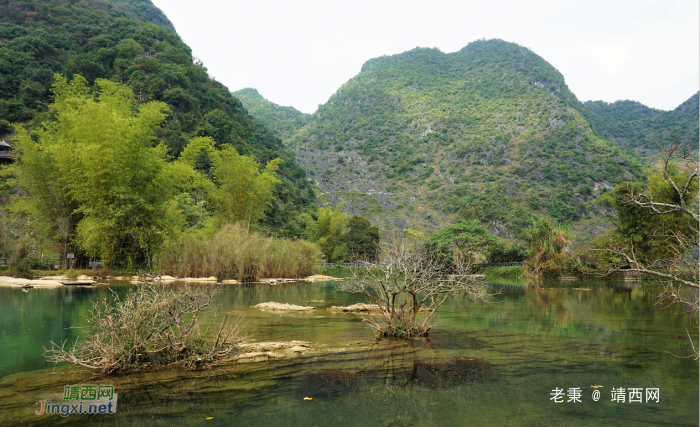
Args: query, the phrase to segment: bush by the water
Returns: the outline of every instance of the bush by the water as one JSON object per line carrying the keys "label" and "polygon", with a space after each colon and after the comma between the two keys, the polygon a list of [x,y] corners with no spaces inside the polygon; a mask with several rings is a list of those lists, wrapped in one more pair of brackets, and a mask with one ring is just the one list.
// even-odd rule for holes
{"label": "bush by the water", "polygon": [[55,363],[68,362],[100,371],[106,374],[129,371],[175,367],[187,369],[198,369],[212,366],[221,362],[232,353],[237,351],[244,339],[239,336],[238,317],[230,325],[228,313],[218,322],[216,315],[208,327],[201,325],[198,318],[199,314],[216,311],[211,302],[219,289],[213,286],[180,284],[176,285],[151,285],[142,285],[123,299],[117,297],[115,302],[111,303],[106,300],[96,301],[87,317],[90,326],[86,328],[83,339],[79,338],[67,349],[65,341],[58,344],[51,341],[51,348],[44,352],[47,361]]}
{"label": "bush by the water", "polygon": [[487,268],[484,272],[485,277],[506,277],[517,278],[521,276],[523,272],[523,267],[511,266],[513,267],[501,267],[495,268],[496,267]]}
{"label": "bush by the water", "polygon": [[266,277],[289,278],[311,275],[315,264],[320,261],[320,250],[317,245],[303,240],[275,239],[267,237],[238,225],[226,225],[212,235],[201,233],[189,233],[174,241],[165,242],[156,258],[156,265],[161,273],[182,277],[203,277],[216,276],[219,280],[234,279],[242,281],[251,281]]}
{"label": "bush by the water", "polygon": [[387,337],[407,339],[428,335],[432,327],[431,320],[436,312],[445,302],[449,296],[457,293],[469,297],[475,301],[489,301],[491,296],[487,291],[489,286],[471,273],[473,265],[471,254],[456,251],[451,257],[446,257],[434,250],[415,234],[408,233],[407,237],[396,234],[379,243],[378,263],[373,263],[365,259],[358,259],[364,266],[353,269],[353,279],[340,284],[337,289],[341,291],[359,294],[365,297],[367,303],[380,307],[378,311],[371,311],[359,316],[371,326],[377,339]]}
{"label": "bush by the water", "polygon": [[522,233],[520,237],[527,243],[529,254],[525,261],[524,272],[525,277],[550,277],[559,276],[562,271],[567,271],[573,268],[570,253],[565,253],[564,249],[571,244],[571,237],[572,231],[570,225],[560,223],[543,218],[538,218],[531,226]]}

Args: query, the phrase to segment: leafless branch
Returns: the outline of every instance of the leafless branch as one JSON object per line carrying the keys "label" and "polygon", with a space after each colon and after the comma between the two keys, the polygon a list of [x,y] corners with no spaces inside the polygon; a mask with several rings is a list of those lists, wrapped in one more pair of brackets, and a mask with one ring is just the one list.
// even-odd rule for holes
{"label": "leafless branch", "polygon": [[[108,374],[120,371],[131,371],[167,367],[178,367],[188,369],[206,368],[220,363],[244,341],[245,337],[240,336],[240,317],[229,325],[230,314],[226,313],[220,325],[217,323],[215,310],[212,306],[212,301],[219,288],[206,285],[179,284],[168,285],[154,284],[142,285],[122,300],[115,294],[115,300],[112,304],[105,300],[95,301],[87,317],[90,325],[86,330],[84,339],[77,339],[69,349],[65,340],[59,344],[51,342],[51,347],[44,352],[47,361],[55,363],[66,361]],[[214,321],[206,328],[201,328],[198,318],[201,313],[214,313]]]}
{"label": "leafless branch", "polygon": [[445,260],[414,239],[394,236],[380,243],[378,261],[374,262],[358,259],[356,263],[363,266],[353,268],[353,279],[338,286],[338,290],[361,294],[378,309],[362,315],[364,321],[368,322],[378,337],[391,336],[407,338],[428,335],[431,328],[431,320],[436,312],[451,294],[462,293],[477,301],[488,302],[491,296],[487,291],[488,285],[471,273],[472,261],[468,256],[455,256],[453,261]]}

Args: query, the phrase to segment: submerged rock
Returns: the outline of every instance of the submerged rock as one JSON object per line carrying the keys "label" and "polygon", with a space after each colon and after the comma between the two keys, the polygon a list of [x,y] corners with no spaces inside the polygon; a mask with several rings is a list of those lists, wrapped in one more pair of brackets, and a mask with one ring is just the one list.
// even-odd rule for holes
{"label": "submerged rock", "polygon": [[353,305],[347,306],[333,306],[327,309],[330,311],[351,312],[360,312],[379,311],[380,307],[375,304],[370,304],[358,303]]}
{"label": "submerged rock", "polygon": [[445,362],[438,363],[428,362],[419,362],[412,365],[410,371],[406,373],[407,383],[424,386],[430,388],[447,388],[456,386],[461,384],[479,382],[489,382],[495,379],[495,373],[491,364],[487,361],[483,359],[464,357],[456,357]]}
{"label": "submerged rock", "polygon": [[310,311],[314,310],[314,307],[308,306],[302,306],[284,303],[272,302],[265,302],[256,305],[255,307],[262,310],[267,311]]}
{"label": "submerged rock", "polygon": [[355,393],[365,381],[361,372],[354,372],[338,369],[327,369],[313,372],[306,372],[299,377],[296,393],[299,396],[311,395],[316,397],[329,398]]}
{"label": "submerged rock", "polygon": [[[401,358],[397,356],[395,365],[391,364],[358,370],[330,369],[303,373],[299,378],[296,392],[297,396],[313,396],[330,398],[357,392],[362,388],[372,388],[377,386],[390,384],[397,387],[421,387],[431,389],[447,389],[466,384],[485,383],[495,380],[495,373],[491,364],[487,360],[465,357],[456,357],[448,360],[434,361],[416,361],[410,364],[401,363]],[[387,356],[391,360],[396,356],[391,353]]]}
{"label": "submerged rock", "polygon": [[295,340],[287,342],[276,342],[246,343],[241,345],[241,349],[245,352],[236,356],[231,360],[241,363],[261,362],[276,359],[283,359],[297,357],[312,350],[308,342]]}
{"label": "submerged rock", "polygon": [[249,343],[241,344],[243,345],[239,346],[247,351],[255,351],[259,352],[264,351],[269,351],[285,349],[293,349],[299,347],[306,349],[308,349],[310,346],[309,342],[296,340],[286,342],[271,342]]}
{"label": "submerged rock", "polygon": [[[350,312],[354,313],[367,312],[377,312],[381,311],[380,305],[372,304],[358,303],[348,306],[333,306],[327,309],[330,311],[341,312]],[[429,310],[424,307],[419,308],[419,312],[425,312]]]}

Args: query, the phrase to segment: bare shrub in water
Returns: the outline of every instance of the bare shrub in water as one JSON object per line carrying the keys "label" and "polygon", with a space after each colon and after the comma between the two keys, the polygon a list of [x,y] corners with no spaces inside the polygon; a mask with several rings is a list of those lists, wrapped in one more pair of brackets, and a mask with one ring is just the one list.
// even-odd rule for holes
{"label": "bare shrub in water", "polygon": [[[233,319],[227,314],[217,317],[211,301],[218,290],[215,286],[182,284],[174,285],[151,284],[141,286],[123,299],[116,297],[115,303],[111,304],[106,300],[96,301],[87,317],[90,326],[85,328],[84,339],[77,338],[70,348],[66,348],[67,342],[53,343],[44,353],[46,360],[53,363],[68,362],[109,374],[118,372],[173,367],[188,369],[206,368],[220,363],[230,354],[237,351],[244,338],[240,336],[239,318]],[[208,328],[200,325],[199,316],[203,313],[214,313],[214,318]]]}
{"label": "bare shrub in water", "polygon": [[338,286],[338,290],[361,294],[371,303],[379,306],[379,310],[360,315],[374,330],[377,338],[388,337],[411,338],[421,336],[427,336],[431,328],[431,320],[438,309],[450,295],[461,293],[476,301],[488,301],[491,296],[487,291],[488,285],[471,273],[473,263],[468,254],[458,253],[451,259],[447,259],[434,252],[430,251],[428,246],[420,243],[413,237],[406,238],[394,237],[380,243],[378,262],[364,262],[365,266],[353,268],[353,279]]}
{"label": "bare shrub in water", "polygon": [[320,250],[317,245],[303,240],[275,239],[253,232],[238,225],[226,225],[211,236],[200,234],[188,234],[177,241],[165,242],[156,258],[156,267],[165,274],[182,277],[204,277],[215,276],[221,280],[229,278],[244,281],[256,280],[264,277],[291,278],[312,275],[314,264],[320,261]]}

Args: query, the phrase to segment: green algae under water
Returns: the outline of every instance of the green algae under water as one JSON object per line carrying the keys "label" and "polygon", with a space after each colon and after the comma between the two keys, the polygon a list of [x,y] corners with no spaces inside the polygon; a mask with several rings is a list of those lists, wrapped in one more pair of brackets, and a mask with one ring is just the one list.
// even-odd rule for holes
{"label": "green algae under water", "polygon": [[[338,426],[591,425],[698,425],[698,362],[674,357],[663,350],[682,355],[681,345],[689,346],[686,329],[696,336],[688,317],[654,304],[658,289],[614,282],[547,282],[536,286],[495,280],[495,287],[505,286],[492,305],[479,305],[459,296],[452,297],[438,312],[430,338],[408,342],[374,341],[370,329],[353,314],[327,312],[326,307],[361,302],[357,295],[337,292],[333,283],[300,283],[277,285],[226,285],[218,300],[223,310],[242,309],[246,333],[258,341],[304,340],[329,346],[347,346],[352,343],[372,344],[351,351],[251,364],[236,364],[200,372],[166,371],[97,378],[83,368],[45,363],[41,353],[51,340],[74,339],[85,324],[84,316],[95,298],[111,297],[108,287],[39,289],[0,288],[0,425],[118,425],[305,426]],[[38,401],[61,396],[64,384],[114,384],[119,397],[116,415],[33,415]],[[611,389],[618,388],[659,388],[659,403],[611,402]],[[313,313],[278,314],[262,312],[251,307],[264,300],[315,306]],[[553,389],[581,388],[581,402],[554,403],[550,398]],[[115,283],[110,289],[124,295],[133,285]],[[601,385],[599,402],[592,399],[593,385]]]}

